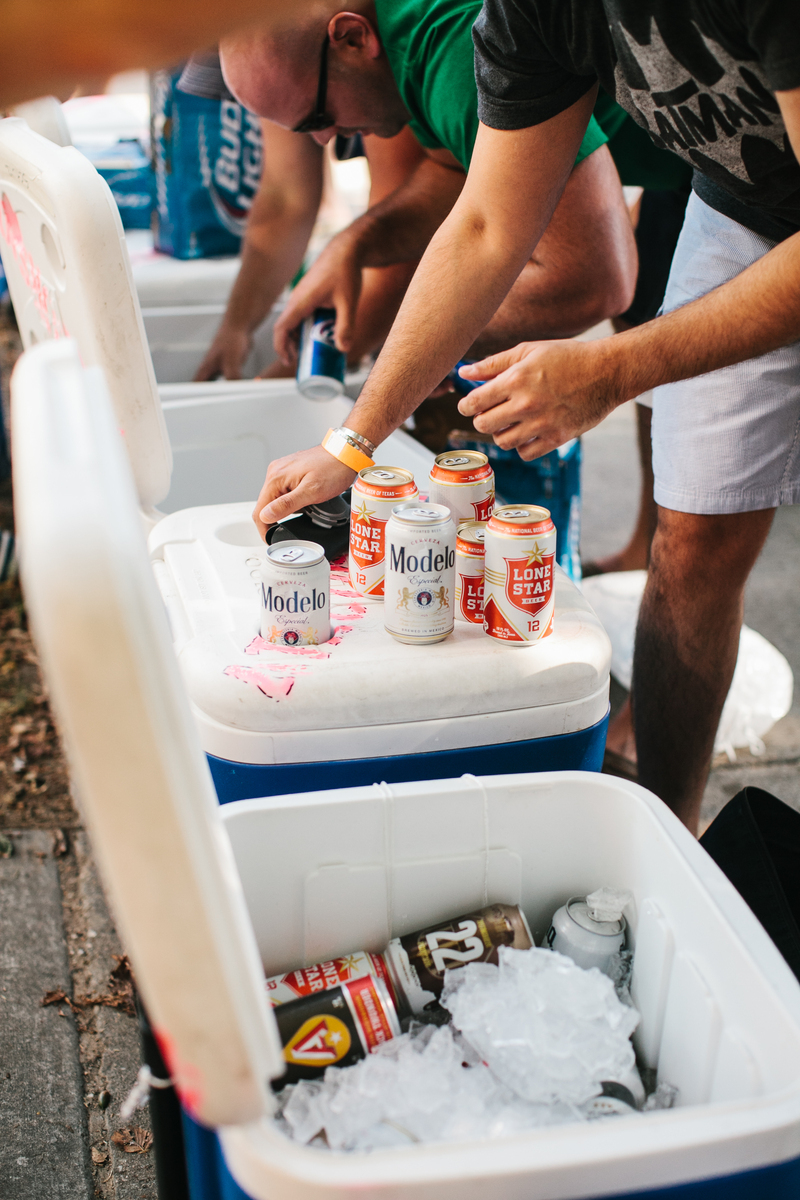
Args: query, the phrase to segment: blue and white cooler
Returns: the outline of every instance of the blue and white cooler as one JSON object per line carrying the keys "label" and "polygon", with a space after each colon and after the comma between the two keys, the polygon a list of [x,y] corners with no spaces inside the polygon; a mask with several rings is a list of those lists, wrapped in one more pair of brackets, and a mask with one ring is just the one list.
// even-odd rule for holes
{"label": "blue and white cooler", "polygon": [[[500,774],[317,790],[217,805],[209,771],[172,649],[167,621],[148,559],[136,492],[101,379],[52,342],[25,353],[12,382],[16,514],[22,576],[33,630],[98,866],[146,1009],[191,1124],[188,1163],[192,1200],[657,1200],[793,1200],[800,1192],[800,985],[762,927],[708,855],[660,800],[634,784],[596,773]],[[560,904],[603,883],[630,891],[625,910],[633,953],[632,998],[642,1018],[634,1036],[638,1061],[678,1091],[674,1108],[475,1137],[347,1153],[293,1142],[273,1119],[275,1099],[270,1086],[285,1066],[264,977],[360,949],[379,952],[390,939],[493,902],[521,905],[537,944]],[[220,638],[223,592],[213,592],[214,572],[199,567],[212,542],[184,526],[195,557],[196,621],[204,603],[213,639]],[[441,674],[476,667],[490,696],[511,694],[507,682],[459,650],[439,656]],[[547,661],[523,651],[508,657],[527,665],[531,681],[566,675],[567,651]],[[379,737],[375,691],[372,701],[345,696],[339,728],[352,727],[352,713]],[[381,654],[368,669],[392,685],[409,677],[402,658]],[[566,592],[562,637],[583,646],[583,617]],[[335,705],[334,685],[322,684],[328,704]]]}
{"label": "blue and white cooler", "polygon": [[261,640],[259,591],[264,550],[250,518],[251,505],[186,509],[163,518],[152,531],[149,544],[157,579],[170,617],[177,656],[221,801],[327,787],[447,777],[465,771],[485,773],[562,769],[600,770],[608,713],[609,643],[604,629],[574,584],[557,568],[554,633],[527,649],[510,648],[484,635],[482,628],[457,621],[453,635],[433,646],[410,646],[395,641],[384,629],[382,603],[365,600],[350,588],[345,564],[333,567],[331,589],[333,638],[322,646],[276,647]]}

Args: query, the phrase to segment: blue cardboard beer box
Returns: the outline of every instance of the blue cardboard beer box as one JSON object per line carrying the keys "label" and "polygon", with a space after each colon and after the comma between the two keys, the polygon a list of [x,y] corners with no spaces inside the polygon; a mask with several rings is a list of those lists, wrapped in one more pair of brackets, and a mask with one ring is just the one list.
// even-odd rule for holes
{"label": "blue cardboard beer box", "polygon": [[150,157],[136,139],[123,139],[101,153],[93,153],[88,155],[98,171],[108,184],[119,210],[123,226],[127,229],[146,229],[150,227],[155,197],[155,177]]}
{"label": "blue cardboard beer box", "polygon": [[249,211],[260,181],[263,155],[260,120],[232,99],[215,100],[186,94],[176,87],[181,72],[160,71],[153,74],[151,89],[152,133],[156,196],[154,225],[156,250],[184,259],[237,254]]}

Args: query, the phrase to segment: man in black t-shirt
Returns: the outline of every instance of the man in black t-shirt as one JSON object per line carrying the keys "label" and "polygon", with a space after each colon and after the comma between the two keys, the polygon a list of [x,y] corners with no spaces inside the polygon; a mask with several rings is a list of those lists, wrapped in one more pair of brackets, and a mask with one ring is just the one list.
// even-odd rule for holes
{"label": "man in black t-shirt", "polygon": [[[736,661],[745,581],[766,538],[776,505],[800,501],[800,105],[800,27],[795,6],[783,0],[487,0],[474,30],[481,122],[466,187],[426,252],[380,358],[347,423],[376,445],[397,426],[456,361],[503,298],[545,228],[592,110],[599,83],[647,130],[656,145],[667,146],[695,167],[695,182],[665,299],[666,314],[623,334],[590,342],[528,343],[476,364],[463,374],[490,381],[460,402],[480,433],[530,460],[592,427],[620,403],[654,387],[653,460],[659,520],[637,633],[633,687],[639,780],[660,795],[695,830],[716,730]],[[275,465],[259,500],[271,520],[344,489],[353,473],[318,447]]]}

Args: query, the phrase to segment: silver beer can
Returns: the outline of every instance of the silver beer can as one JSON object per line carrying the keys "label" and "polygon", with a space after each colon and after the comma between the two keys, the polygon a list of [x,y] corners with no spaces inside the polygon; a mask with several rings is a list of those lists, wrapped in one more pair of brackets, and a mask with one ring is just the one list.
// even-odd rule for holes
{"label": "silver beer can", "polygon": [[495,479],[493,470],[486,455],[476,451],[465,450],[461,451],[448,451],[437,456],[429,476],[429,501],[448,506],[457,526],[462,520],[487,521],[491,515],[495,504]]}
{"label": "silver beer can", "polygon": [[427,644],[444,640],[454,629],[455,554],[456,530],[448,508],[442,505],[410,501],[395,506],[385,529],[386,567],[384,590],[384,627],[398,641],[412,644]]}
{"label": "silver beer can", "polygon": [[[554,914],[546,939],[547,944],[551,949],[568,957],[580,967],[586,969],[596,967],[604,973],[610,974],[613,957],[625,947],[627,924],[622,910],[630,898],[630,893],[601,889],[587,897],[573,897]],[[604,903],[593,901],[600,895]]]}
{"label": "silver beer can", "polygon": [[460,621],[483,626],[484,618],[483,600],[484,596],[485,535],[486,522],[469,520],[460,522],[457,529],[456,552],[456,593],[455,618]]}
{"label": "silver beer can", "polygon": [[520,504],[497,507],[486,525],[484,592],[484,630],[490,636],[511,646],[530,646],[551,633],[554,613],[554,571],[556,547],[556,531],[549,510],[534,505]]}
{"label": "silver beer can", "polygon": [[289,647],[320,644],[329,641],[331,634],[329,609],[330,569],[322,547],[311,541],[281,541],[268,547],[262,570],[261,593],[261,637],[267,643]]}

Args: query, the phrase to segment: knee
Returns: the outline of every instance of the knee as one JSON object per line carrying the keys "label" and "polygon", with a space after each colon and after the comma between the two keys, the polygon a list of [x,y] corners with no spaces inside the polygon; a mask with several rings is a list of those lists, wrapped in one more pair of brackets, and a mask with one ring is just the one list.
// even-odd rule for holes
{"label": "knee", "polygon": [[740,598],[751,570],[765,541],[773,516],[773,510],[736,514],[712,515],[685,514],[659,508],[657,526],[652,545],[650,571],[654,586],[673,590],[678,587],[683,591],[689,589],[699,598],[705,595],[717,602],[736,601]]}

